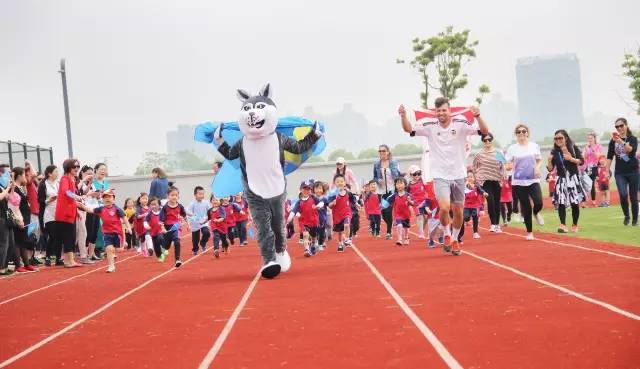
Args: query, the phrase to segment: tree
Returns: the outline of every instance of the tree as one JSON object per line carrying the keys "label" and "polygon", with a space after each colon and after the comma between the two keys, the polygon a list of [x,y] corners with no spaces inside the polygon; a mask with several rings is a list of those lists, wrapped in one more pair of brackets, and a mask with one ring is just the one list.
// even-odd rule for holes
{"label": "tree", "polygon": [[393,155],[398,156],[410,155],[421,154],[423,151],[422,147],[412,144],[397,144],[392,150]]}
{"label": "tree", "polygon": [[[422,106],[428,109],[429,88],[439,90],[442,96],[450,100],[455,99],[457,90],[465,87],[468,83],[468,75],[463,72],[463,68],[471,59],[476,57],[475,48],[479,41],[469,41],[470,30],[466,29],[461,32],[454,32],[453,27],[449,26],[445,31],[427,39],[413,38],[411,47],[416,54],[409,63],[411,67],[418,70],[424,84],[424,90],[421,94]],[[430,81],[430,66],[432,65],[439,84],[436,88]],[[489,93],[487,85],[481,85],[481,91],[480,102],[484,93]],[[396,58],[396,63],[404,64],[405,60]]]}
{"label": "tree", "polygon": [[339,157],[343,157],[347,160],[354,160],[355,156],[350,152],[344,149],[336,149],[329,154],[328,161],[334,161]]}
{"label": "tree", "polygon": [[378,150],[375,148],[371,148],[367,149],[361,150],[357,157],[358,159],[362,159],[377,158],[378,156]]}
{"label": "tree", "polygon": [[152,169],[157,167],[161,168],[167,172],[172,172],[175,166],[175,162],[169,158],[168,154],[164,153],[152,152],[145,152],[143,159],[139,164],[135,172],[135,175],[148,175],[151,173]]}
{"label": "tree", "polygon": [[490,89],[489,88],[487,85],[484,84],[478,87],[480,88],[478,90],[479,96],[475,99],[479,106],[480,105],[481,105],[483,101],[484,96],[489,93],[490,93]]}
{"label": "tree", "polygon": [[632,54],[625,54],[624,59],[622,66],[624,70],[624,75],[631,79],[629,86],[632,93],[633,100],[637,103],[637,112],[640,116],[640,48],[638,48],[637,57]]}

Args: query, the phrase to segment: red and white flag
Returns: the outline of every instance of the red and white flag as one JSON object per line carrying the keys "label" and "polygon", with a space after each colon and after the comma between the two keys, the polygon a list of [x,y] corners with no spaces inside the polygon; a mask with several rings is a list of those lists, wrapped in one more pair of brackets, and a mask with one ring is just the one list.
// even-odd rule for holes
{"label": "red and white flag", "polygon": [[[415,114],[416,124],[431,123],[436,123],[438,122],[436,113],[434,109],[416,109]],[[468,107],[450,107],[451,116],[453,117],[461,115],[471,124],[475,121],[475,118],[471,112]]]}

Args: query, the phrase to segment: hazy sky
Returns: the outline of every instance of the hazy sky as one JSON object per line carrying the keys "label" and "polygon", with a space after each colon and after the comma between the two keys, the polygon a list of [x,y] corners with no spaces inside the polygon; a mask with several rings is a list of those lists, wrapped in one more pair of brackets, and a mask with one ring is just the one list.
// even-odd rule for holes
{"label": "hazy sky", "polygon": [[471,103],[478,85],[485,83],[507,100],[516,101],[515,63],[518,57],[573,52],[578,55],[581,65],[585,116],[596,111],[629,117],[636,126],[638,118],[622,99],[631,99],[620,66],[623,54],[640,46],[640,0],[596,2],[546,0],[509,2],[460,0],[448,2],[411,1],[357,2],[327,0],[323,1],[157,1],[62,1],[0,0],[0,138],[54,147],[57,161],[67,155],[60,76],[57,72],[60,57],[66,57],[75,154],[85,163],[107,156],[125,172],[132,172],[145,151],[166,151],[165,132],[182,123],[235,119],[239,106],[234,90],[240,87],[254,91],[268,80],[274,86],[275,100],[283,114],[299,114],[310,104],[318,112],[328,113],[339,110],[346,101],[374,123],[382,123],[395,115],[399,102],[415,108],[419,103],[420,77],[406,66],[394,64],[397,57],[411,57],[410,40],[416,36],[427,37],[452,24],[456,29],[468,28],[479,42],[478,57],[467,66],[470,84],[458,99],[460,104]]}

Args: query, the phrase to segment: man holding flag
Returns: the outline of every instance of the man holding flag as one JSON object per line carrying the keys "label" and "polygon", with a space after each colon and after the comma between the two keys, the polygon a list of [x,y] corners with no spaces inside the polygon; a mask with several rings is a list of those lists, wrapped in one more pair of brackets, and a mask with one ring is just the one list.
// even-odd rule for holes
{"label": "man holding flag", "polygon": [[[425,137],[429,147],[430,160],[428,162],[428,168],[423,168],[423,172],[428,170],[433,180],[436,197],[440,207],[440,219],[444,232],[444,250],[458,256],[461,250],[458,241],[458,235],[463,224],[463,210],[465,193],[466,173],[466,159],[468,155],[468,145],[467,136],[487,134],[489,130],[477,107],[471,107],[467,109],[460,109],[454,108],[454,116],[447,98],[440,97],[435,100],[435,111],[431,113],[431,117],[416,112],[417,122],[413,127],[407,118],[405,107],[401,105],[398,111],[400,116],[403,129],[412,136],[421,136]],[[453,221],[450,220],[449,211],[453,210]]]}

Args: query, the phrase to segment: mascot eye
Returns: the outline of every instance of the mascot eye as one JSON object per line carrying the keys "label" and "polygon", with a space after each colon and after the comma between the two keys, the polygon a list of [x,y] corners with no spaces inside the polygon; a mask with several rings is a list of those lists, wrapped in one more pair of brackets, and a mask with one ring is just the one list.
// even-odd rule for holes
{"label": "mascot eye", "polygon": [[250,104],[246,104],[248,105],[243,106],[243,108],[241,108],[245,111],[248,111],[252,109],[252,105]]}
{"label": "mascot eye", "polygon": [[257,103],[255,107],[258,109],[262,109],[266,107],[266,104],[264,103]]}

